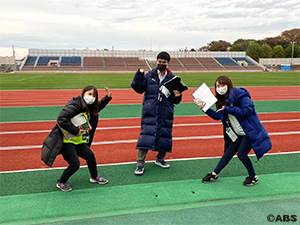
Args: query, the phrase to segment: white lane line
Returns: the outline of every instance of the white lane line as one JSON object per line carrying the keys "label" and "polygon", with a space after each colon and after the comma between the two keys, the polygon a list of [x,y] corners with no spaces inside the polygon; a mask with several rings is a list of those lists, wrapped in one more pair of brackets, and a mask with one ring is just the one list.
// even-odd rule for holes
{"label": "white lane line", "polygon": [[[0,135],[15,134],[22,134],[41,133],[48,133],[52,130],[36,130],[34,131],[8,131],[0,132]],[[222,123],[220,122],[217,122],[213,123],[194,123],[178,124],[174,124],[174,127],[194,126],[204,126],[219,125]],[[121,126],[119,127],[102,127],[95,129],[98,130],[109,130],[128,129],[137,129],[141,127],[142,126]],[[263,123],[271,123],[290,122],[300,122],[300,119],[287,119],[283,120],[268,120],[260,121]]]}
{"label": "white lane line", "polygon": [[[180,140],[196,140],[205,139],[203,140],[210,139],[214,139],[223,138],[223,135],[215,135],[211,136],[200,136],[180,137],[173,137],[174,142],[175,141]],[[41,149],[42,145],[28,145],[26,146],[12,146],[0,147],[0,151],[7,150],[12,150],[31,149]],[[137,139],[133,139],[129,140],[125,140],[107,141],[97,142],[93,142],[93,146],[97,145],[116,144],[122,144],[133,143],[137,142]],[[300,134],[300,131],[292,131],[288,132],[277,132],[269,133],[270,136],[285,135],[291,135]]]}

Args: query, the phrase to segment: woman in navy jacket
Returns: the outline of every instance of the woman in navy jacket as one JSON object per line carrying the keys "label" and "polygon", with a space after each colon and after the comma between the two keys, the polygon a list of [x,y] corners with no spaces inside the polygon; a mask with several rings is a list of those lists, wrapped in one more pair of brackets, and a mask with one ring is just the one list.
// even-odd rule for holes
{"label": "woman in navy jacket", "polygon": [[[225,150],[224,154],[213,172],[206,175],[202,180],[203,182],[218,181],[218,175],[221,171],[229,162],[237,152],[238,157],[247,170],[249,175],[246,179],[243,184],[247,186],[250,186],[258,183],[258,179],[248,154],[252,148],[253,148],[258,160],[268,151],[273,147],[267,132],[261,123],[256,112],[249,93],[246,89],[233,87],[232,81],[226,76],[219,76],[215,83],[216,96],[218,100],[216,104],[217,111],[210,109],[206,111],[207,115],[216,120],[221,120],[224,128]],[[201,103],[198,105],[201,110],[205,105]]]}
{"label": "woman in navy jacket", "polygon": [[163,168],[168,168],[171,166],[164,161],[166,153],[172,151],[172,132],[174,112],[174,104],[179,104],[182,98],[181,92],[175,90],[168,98],[163,94],[161,93],[160,88],[163,84],[173,78],[174,76],[171,71],[167,67],[170,60],[170,55],[166,52],[162,52],[157,55],[157,66],[158,67],[144,75],[144,70],[140,69],[137,71],[133,80],[131,86],[136,92],[140,94],[144,93],[141,126],[141,131],[136,148],[139,149],[137,162],[138,164],[135,173],[137,175],[142,175],[144,171],[145,158],[147,154],[148,150],[158,151],[155,164]]}

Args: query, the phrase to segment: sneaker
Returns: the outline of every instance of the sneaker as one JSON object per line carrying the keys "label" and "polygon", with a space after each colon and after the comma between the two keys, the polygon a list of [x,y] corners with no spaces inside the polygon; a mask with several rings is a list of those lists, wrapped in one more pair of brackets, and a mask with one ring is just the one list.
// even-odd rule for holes
{"label": "sneaker", "polygon": [[245,181],[242,183],[246,186],[252,186],[258,183],[258,176],[251,177],[249,176],[247,177],[246,177]]}
{"label": "sneaker", "polygon": [[93,183],[104,184],[108,183],[108,180],[103,177],[99,175],[95,178],[90,178],[90,182]]}
{"label": "sneaker", "polygon": [[202,180],[203,183],[207,183],[213,181],[218,181],[218,175],[214,175],[211,173],[210,173],[206,175]]}
{"label": "sneaker", "polygon": [[58,182],[56,186],[58,188],[62,190],[63,191],[71,191],[72,190],[71,186],[67,183],[64,183]]}
{"label": "sneaker", "polygon": [[163,168],[168,168],[171,166],[169,164],[164,161],[156,161],[155,164]]}
{"label": "sneaker", "polygon": [[142,175],[144,172],[144,166],[137,166],[136,171],[135,169],[135,174],[138,175]]}

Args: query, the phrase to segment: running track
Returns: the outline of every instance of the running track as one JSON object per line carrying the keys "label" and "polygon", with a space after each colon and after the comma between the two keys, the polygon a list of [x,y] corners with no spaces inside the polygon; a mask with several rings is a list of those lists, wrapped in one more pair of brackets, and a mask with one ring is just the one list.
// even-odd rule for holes
{"label": "running track", "polygon": [[[41,148],[42,142],[55,124],[55,120],[46,122],[39,122],[31,123],[29,127],[27,122],[17,123],[0,123],[0,135],[1,139],[0,148],[0,171],[7,171],[46,168],[45,164],[40,160]],[[167,159],[191,158],[221,156],[223,151],[222,130],[222,126],[220,122],[213,120],[206,116],[192,116],[188,117],[176,117],[174,121],[173,137],[174,141],[173,153],[167,155]],[[140,129],[140,118],[134,118],[132,119],[110,119],[100,120],[92,147],[99,164],[103,164],[129,162],[135,162],[137,151],[135,151],[136,140],[138,137]],[[300,150],[300,119],[299,112],[293,113],[270,113],[260,114],[259,116],[270,135],[273,144],[273,148],[270,153],[288,152]],[[52,105],[63,105],[71,97],[79,94],[80,90],[70,90],[66,91],[1,91],[1,107],[16,106],[12,104],[12,99],[18,97],[18,106],[28,106],[47,105],[48,101]],[[299,87],[247,87],[251,94],[253,100],[272,100],[299,99]],[[120,90],[112,89],[114,104],[139,104],[142,100],[141,95],[136,94],[130,90]],[[53,167],[63,167],[67,165],[60,155],[55,162]],[[190,90],[184,94],[183,102],[192,102],[190,94],[194,90]],[[150,151],[146,160],[155,160],[155,153]],[[61,96],[68,95],[67,100],[61,101]],[[85,163],[82,159],[80,164],[85,165]],[[100,91],[100,97],[105,93]]]}
{"label": "running track", "polygon": [[[34,106],[55,106],[64,105],[68,102],[71,97],[77,96],[81,94],[81,90],[21,90],[17,91],[0,91],[1,107],[11,107]],[[300,95],[300,86],[280,86],[276,87],[247,87],[247,89],[250,93],[253,101],[268,100],[282,100],[299,99]],[[110,104],[141,104],[143,95],[137,94],[131,89],[113,89],[111,90],[113,98]],[[182,102],[192,102],[191,94],[197,89],[195,88],[191,88],[184,93]],[[105,90],[99,90],[99,96],[105,95]]]}

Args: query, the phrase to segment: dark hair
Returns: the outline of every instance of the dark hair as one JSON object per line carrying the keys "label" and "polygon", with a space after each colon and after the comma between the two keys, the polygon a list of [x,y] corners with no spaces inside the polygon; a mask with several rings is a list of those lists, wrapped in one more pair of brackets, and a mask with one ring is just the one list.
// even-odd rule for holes
{"label": "dark hair", "polygon": [[227,105],[229,104],[225,101],[228,99],[230,91],[236,99],[237,99],[235,95],[235,91],[233,87],[233,84],[230,78],[224,75],[222,75],[218,77],[215,82],[215,92],[217,88],[216,85],[216,83],[227,85],[228,89],[227,93],[225,95],[221,95],[216,92],[215,93],[216,97],[218,100],[216,104],[217,109],[218,109],[225,105]]}
{"label": "dark hair", "polygon": [[98,116],[99,114],[99,107],[98,96],[98,92],[96,87],[91,85],[89,85],[85,87],[82,91],[82,92],[81,96],[83,97],[85,93],[86,92],[92,89],[94,90],[94,92],[95,102],[93,104],[89,105],[88,104],[87,110],[89,110],[91,114],[91,116]]}
{"label": "dark hair", "polygon": [[166,52],[160,52],[157,56],[157,60],[160,59],[164,59],[168,61],[169,63],[171,58],[170,55]]}

